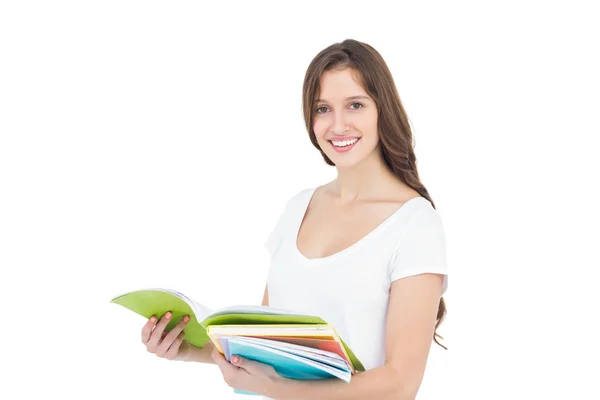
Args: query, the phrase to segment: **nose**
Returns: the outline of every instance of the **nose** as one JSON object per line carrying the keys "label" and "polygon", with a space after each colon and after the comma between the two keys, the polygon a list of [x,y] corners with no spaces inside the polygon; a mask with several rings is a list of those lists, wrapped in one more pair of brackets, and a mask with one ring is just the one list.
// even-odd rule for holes
{"label": "nose", "polygon": [[333,123],[332,128],[332,134],[336,135],[337,136],[341,136],[345,134],[349,129],[350,131],[350,127],[346,122],[344,117],[345,113],[341,112],[335,114]]}

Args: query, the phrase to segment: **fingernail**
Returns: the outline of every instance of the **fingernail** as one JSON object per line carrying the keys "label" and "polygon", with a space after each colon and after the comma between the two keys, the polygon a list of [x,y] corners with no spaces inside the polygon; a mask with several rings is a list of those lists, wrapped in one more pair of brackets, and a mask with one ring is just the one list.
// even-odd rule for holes
{"label": "fingernail", "polygon": [[154,316],[153,315],[150,319],[150,320],[153,324],[156,320],[156,317]]}
{"label": "fingernail", "polygon": [[237,364],[239,360],[240,359],[236,356],[232,356],[231,359],[231,361],[235,364]]}
{"label": "fingernail", "polygon": [[183,320],[186,324],[190,319],[189,316],[184,316]]}
{"label": "fingernail", "polygon": [[167,312],[165,316],[166,319],[170,319],[172,314],[170,313],[172,312]]}

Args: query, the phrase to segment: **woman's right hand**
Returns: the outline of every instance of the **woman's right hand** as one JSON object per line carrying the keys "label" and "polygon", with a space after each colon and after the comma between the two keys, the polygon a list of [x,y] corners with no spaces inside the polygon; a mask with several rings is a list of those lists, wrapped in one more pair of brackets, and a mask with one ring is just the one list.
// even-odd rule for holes
{"label": "woman's right hand", "polygon": [[170,360],[180,360],[184,361],[188,355],[190,347],[188,343],[183,341],[185,336],[184,328],[189,320],[189,316],[184,316],[178,324],[169,331],[164,330],[172,316],[172,312],[166,312],[156,324],[157,316],[152,316],[142,329],[142,341],[145,345],[148,352],[155,354],[158,357]]}

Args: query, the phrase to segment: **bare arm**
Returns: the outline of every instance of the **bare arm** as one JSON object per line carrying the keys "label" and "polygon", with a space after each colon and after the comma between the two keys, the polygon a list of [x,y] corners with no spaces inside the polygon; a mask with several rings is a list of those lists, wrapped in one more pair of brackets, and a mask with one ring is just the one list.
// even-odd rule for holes
{"label": "bare arm", "polygon": [[442,285],[442,276],[435,274],[422,274],[397,280],[392,285],[387,316],[385,365],[355,375],[349,384],[340,380],[334,379],[315,381],[287,380],[274,390],[273,397],[283,400],[299,400],[312,399],[335,400],[365,399],[414,400],[422,380],[431,344]]}
{"label": "bare arm", "polygon": [[184,342],[186,346],[184,353],[181,357],[181,361],[192,362],[196,362],[210,364],[215,364],[215,363],[212,357],[212,353],[214,348],[214,344],[210,341],[202,348],[198,348],[193,346],[186,342]]}

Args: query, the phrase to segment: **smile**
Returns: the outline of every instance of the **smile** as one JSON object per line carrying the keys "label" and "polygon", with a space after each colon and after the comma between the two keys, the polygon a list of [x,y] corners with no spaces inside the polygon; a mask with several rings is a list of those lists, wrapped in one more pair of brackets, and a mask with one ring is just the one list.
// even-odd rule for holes
{"label": "smile", "polygon": [[333,140],[329,140],[330,145],[331,144],[335,151],[340,152],[344,152],[348,151],[353,148],[356,143],[361,139],[359,138],[351,138],[353,139],[341,140],[343,141]]}

